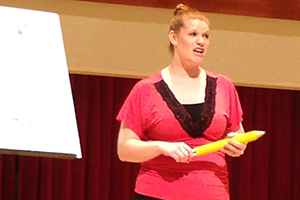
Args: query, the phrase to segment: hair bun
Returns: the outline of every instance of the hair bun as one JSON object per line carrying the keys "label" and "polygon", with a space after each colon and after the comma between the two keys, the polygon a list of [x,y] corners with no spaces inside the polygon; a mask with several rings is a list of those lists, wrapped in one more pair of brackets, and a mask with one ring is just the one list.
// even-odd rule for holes
{"label": "hair bun", "polygon": [[174,13],[173,11],[174,16],[175,16],[184,12],[190,9],[189,8],[189,7],[183,4],[178,4],[175,8]]}

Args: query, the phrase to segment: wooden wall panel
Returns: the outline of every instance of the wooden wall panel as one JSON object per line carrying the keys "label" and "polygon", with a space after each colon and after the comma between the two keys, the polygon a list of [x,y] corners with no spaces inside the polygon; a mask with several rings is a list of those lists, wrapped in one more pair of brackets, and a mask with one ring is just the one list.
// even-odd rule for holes
{"label": "wooden wall panel", "polygon": [[[71,73],[87,74],[128,77],[145,77],[163,68],[171,62],[171,55],[168,51],[168,28],[172,13],[172,9],[120,5],[114,4],[64,0],[32,0],[28,1],[20,0],[1,0],[0,5],[59,13],[60,17],[68,64]],[[210,50],[202,66],[206,69],[225,74],[231,78],[237,85],[248,86],[277,88],[300,89],[300,81],[298,77],[300,73],[299,63],[300,51],[300,21],[252,17],[246,16],[219,14],[206,12],[211,22],[211,45]],[[256,0],[253,3],[260,3]]]}
{"label": "wooden wall panel", "polygon": [[173,9],[178,3],[185,3],[204,12],[228,14],[259,17],[272,18],[283,19],[300,20],[300,0],[182,0],[184,1],[176,0],[80,0],[82,1],[107,3],[138,6],[152,7]]}

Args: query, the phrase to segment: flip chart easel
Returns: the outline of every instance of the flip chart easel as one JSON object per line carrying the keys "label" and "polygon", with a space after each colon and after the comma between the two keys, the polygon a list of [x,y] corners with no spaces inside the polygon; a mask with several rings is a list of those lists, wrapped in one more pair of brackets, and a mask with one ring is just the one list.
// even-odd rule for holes
{"label": "flip chart easel", "polygon": [[65,158],[82,158],[81,149],[70,83],[67,63],[59,16],[55,13],[46,12],[0,6],[0,153],[9,154]]}

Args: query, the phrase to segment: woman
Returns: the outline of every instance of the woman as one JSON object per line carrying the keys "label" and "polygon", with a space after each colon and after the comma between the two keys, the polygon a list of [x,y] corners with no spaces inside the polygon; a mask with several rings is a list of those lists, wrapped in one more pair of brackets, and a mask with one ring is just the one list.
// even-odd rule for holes
{"label": "woman", "polygon": [[231,141],[220,151],[197,157],[193,157],[192,151],[194,147],[218,140],[233,134],[243,133],[242,120],[242,112],[237,93],[233,84],[227,77],[215,74],[200,67],[209,47],[209,20],[201,13],[182,4],[178,4],[175,9],[169,32],[170,48],[173,55],[172,63],[158,73],[138,82],[128,96],[117,117],[121,124],[118,142],[118,157],[123,161],[141,163],[141,168],[136,181],[136,199],[158,199],[183,200],[202,199],[209,200],[216,199],[221,200],[229,199],[228,179],[227,166],[225,160],[225,154],[236,157],[242,155],[246,147],[245,144]]}

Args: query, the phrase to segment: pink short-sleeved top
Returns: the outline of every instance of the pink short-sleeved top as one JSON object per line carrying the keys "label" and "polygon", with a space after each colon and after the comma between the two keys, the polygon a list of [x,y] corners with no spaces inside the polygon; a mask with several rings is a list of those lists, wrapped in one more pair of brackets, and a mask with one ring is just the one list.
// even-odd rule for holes
{"label": "pink short-sleeved top", "polygon": [[[125,123],[143,140],[154,140],[174,142],[186,142],[191,148],[221,139],[225,133],[233,130],[242,122],[242,111],[237,92],[232,82],[225,76],[206,71],[206,83],[204,107],[199,121],[193,121],[191,117],[184,107],[179,102],[162,78],[161,72],[140,81],[133,88],[122,107],[116,119]],[[161,199],[180,200],[187,199],[191,200],[212,199],[222,200],[229,199],[227,166],[224,153],[218,151],[203,156],[195,157],[187,164],[181,163],[177,163],[172,158],[161,155],[156,158],[141,164],[141,168],[136,181],[135,191],[141,194]]]}

